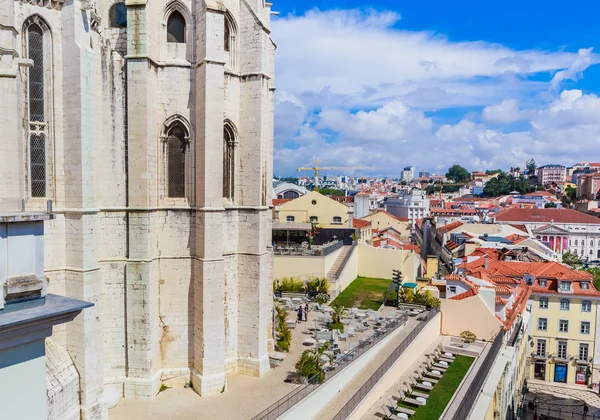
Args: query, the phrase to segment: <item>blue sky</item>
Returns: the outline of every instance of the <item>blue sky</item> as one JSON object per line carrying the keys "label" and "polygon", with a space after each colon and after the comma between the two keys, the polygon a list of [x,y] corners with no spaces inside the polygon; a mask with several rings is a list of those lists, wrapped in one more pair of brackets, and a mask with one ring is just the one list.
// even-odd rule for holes
{"label": "blue sky", "polygon": [[272,8],[281,15],[273,20],[273,38],[278,47],[276,54],[276,85],[275,174],[294,175],[296,166],[304,166],[319,158],[325,165],[342,166],[359,165],[374,168],[365,174],[397,176],[404,165],[441,172],[456,162],[470,169],[523,166],[526,159],[533,156],[538,163],[560,162],[567,165],[586,160],[600,160],[600,101],[597,96],[600,88],[599,24],[600,2],[574,2],[568,7],[558,2],[522,1],[485,2],[477,1],[373,1],[366,3],[351,0],[334,2],[319,0],[296,1],[278,0]]}

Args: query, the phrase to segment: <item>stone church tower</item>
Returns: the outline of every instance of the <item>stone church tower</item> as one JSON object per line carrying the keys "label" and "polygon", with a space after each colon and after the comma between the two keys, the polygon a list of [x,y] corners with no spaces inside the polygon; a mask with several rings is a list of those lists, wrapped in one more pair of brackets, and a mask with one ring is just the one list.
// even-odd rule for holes
{"label": "stone church tower", "polygon": [[270,2],[253,0],[1,0],[0,9],[0,210],[45,210],[51,205],[54,216],[45,226],[46,272],[50,291],[95,303],[73,322],[56,331],[47,349],[52,364],[48,377],[51,418],[106,419],[105,390],[130,398],[155,396],[162,383],[177,387],[189,382],[200,395],[222,391],[229,375],[237,373],[260,376],[267,370],[271,320],[272,255],[270,247],[273,140],[274,45],[270,37]]}

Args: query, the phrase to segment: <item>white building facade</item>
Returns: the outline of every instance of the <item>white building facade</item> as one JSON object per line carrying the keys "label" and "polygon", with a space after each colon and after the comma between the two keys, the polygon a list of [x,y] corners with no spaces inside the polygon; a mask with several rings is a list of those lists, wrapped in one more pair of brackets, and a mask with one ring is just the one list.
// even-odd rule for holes
{"label": "white building facade", "polygon": [[44,211],[51,200],[54,216],[45,226],[45,270],[51,292],[88,301],[94,304],[73,322],[55,330],[52,341],[67,350],[77,369],[81,391],[73,397],[81,404],[75,418],[98,419],[108,416],[102,397],[106,386],[128,398],[155,396],[162,384],[179,387],[189,382],[201,396],[226,389],[228,375],[239,373],[260,376],[269,368],[268,351],[271,323],[272,251],[270,247],[273,135],[274,45],[270,37],[270,4],[261,0],[89,1],[74,0],[18,1],[0,2],[0,124],[3,133],[0,148],[0,211]]}
{"label": "white building facade", "polygon": [[401,193],[397,199],[391,198],[386,200],[385,203],[386,211],[399,218],[408,218],[410,226],[414,226],[415,221],[430,216],[430,202],[426,195],[426,191],[415,188],[411,192],[403,191]]}

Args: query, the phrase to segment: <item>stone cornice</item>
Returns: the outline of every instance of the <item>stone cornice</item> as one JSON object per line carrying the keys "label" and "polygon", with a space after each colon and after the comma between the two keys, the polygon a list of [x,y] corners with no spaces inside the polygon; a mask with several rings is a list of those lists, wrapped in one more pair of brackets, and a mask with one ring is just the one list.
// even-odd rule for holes
{"label": "stone cornice", "polygon": [[27,4],[36,5],[41,7],[50,8],[57,10],[61,10],[65,2],[65,0],[17,0],[22,3]]}
{"label": "stone cornice", "polygon": [[51,335],[53,326],[71,321],[84,309],[94,305],[91,303],[75,299],[52,294],[48,294],[45,299],[44,303],[36,306],[13,310],[9,312],[0,311],[0,350],[18,345],[43,339]]}

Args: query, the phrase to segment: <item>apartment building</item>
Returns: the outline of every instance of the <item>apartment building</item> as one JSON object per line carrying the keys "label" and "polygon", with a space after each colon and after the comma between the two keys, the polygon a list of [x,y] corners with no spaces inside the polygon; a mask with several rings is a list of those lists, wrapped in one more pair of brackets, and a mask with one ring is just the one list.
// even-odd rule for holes
{"label": "apartment building", "polygon": [[542,185],[546,185],[554,183],[560,184],[564,183],[567,179],[567,169],[565,166],[554,164],[547,165],[541,166],[536,169],[536,174],[538,178],[538,183]]}
{"label": "apartment building", "polygon": [[600,200],[600,173],[591,173],[589,174],[581,175],[577,180],[577,198],[587,200]]}
{"label": "apartment building", "polygon": [[430,212],[430,203],[424,191],[416,188],[409,192],[402,192],[398,198],[388,198],[385,202],[386,211],[397,217],[408,219],[411,228],[418,219],[422,219],[429,216]]}

